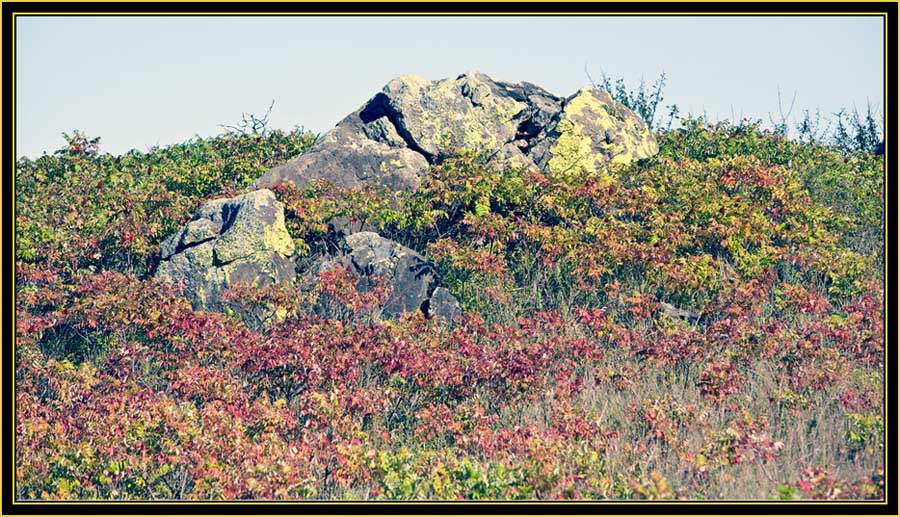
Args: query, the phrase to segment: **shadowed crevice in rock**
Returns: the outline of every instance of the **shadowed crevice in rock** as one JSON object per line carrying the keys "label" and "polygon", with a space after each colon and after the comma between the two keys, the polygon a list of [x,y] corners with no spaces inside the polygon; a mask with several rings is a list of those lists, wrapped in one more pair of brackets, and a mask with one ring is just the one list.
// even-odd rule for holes
{"label": "shadowed crevice in rock", "polygon": [[249,253],[245,255],[230,257],[227,259],[223,259],[219,257],[214,248],[213,253],[213,260],[212,265],[216,267],[220,267],[236,262],[244,261],[253,257],[253,253]]}
{"label": "shadowed crevice in rock", "polygon": [[524,118],[517,129],[517,141],[523,144],[516,146],[521,150],[522,154],[530,158],[531,150],[542,143],[548,141],[548,137],[546,133],[546,128],[551,127],[557,124],[562,115],[562,103],[560,103],[558,111],[552,112],[545,110],[538,112],[539,108],[534,108],[529,116]]}
{"label": "shadowed crevice in rock", "polygon": [[[325,134],[312,148],[309,152],[268,171],[253,184],[250,188],[269,188],[284,183],[292,183],[296,186],[302,188],[312,181],[323,180],[345,188],[358,188],[368,184],[391,192],[410,191],[415,190],[428,170],[429,162],[422,153],[409,147],[394,121],[385,116],[377,117],[366,123],[361,120],[359,111],[348,116],[334,129]],[[366,115],[374,116],[375,108]]]}
{"label": "shadowed crevice in rock", "polygon": [[221,229],[221,224],[205,218],[196,218],[187,224],[182,229],[165,240],[161,245],[161,260],[168,260],[171,256],[191,248],[198,246],[215,239],[220,235]]}
{"label": "shadowed crevice in rock", "polygon": [[430,294],[429,299],[422,303],[422,311],[428,318],[441,320],[446,324],[452,327],[456,318],[462,314],[460,304],[447,288],[443,287],[438,287]]}
{"label": "shadowed crevice in rock", "polygon": [[[365,106],[359,115],[360,119],[364,124],[368,124],[380,118],[388,115],[388,111],[387,107],[388,99],[382,92],[374,96]],[[396,124],[392,121],[391,122],[396,128]]]}
{"label": "shadowed crevice in rock", "polygon": [[185,244],[179,243],[176,248],[172,251],[166,254],[161,254],[161,260],[164,261],[170,260],[171,256],[189,249],[199,246],[203,244],[212,241],[217,237],[211,237],[206,239],[200,240]]}
{"label": "shadowed crevice in rock", "polygon": [[434,164],[435,157],[417,145],[411,134],[405,128],[400,122],[401,116],[397,111],[391,108],[389,98],[383,93],[378,93],[369,101],[363,110],[359,114],[360,120],[367,125],[372,123],[383,117],[392,125],[394,129],[409,149],[422,155],[429,164]]}

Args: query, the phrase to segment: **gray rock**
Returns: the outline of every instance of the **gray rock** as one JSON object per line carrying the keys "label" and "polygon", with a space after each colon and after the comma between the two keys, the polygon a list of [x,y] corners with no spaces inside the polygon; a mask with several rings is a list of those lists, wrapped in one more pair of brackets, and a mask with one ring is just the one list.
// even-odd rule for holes
{"label": "gray rock", "polygon": [[406,147],[406,143],[399,134],[387,115],[383,115],[375,120],[362,126],[362,131],[369,139],[389,146],[393,148],[402,148]]}
{"label": "gray rock", "polygon": [[540,170],[530,157],[524,153],[522,147],[516,144],[523,141],[517,141],[515,142],[506,144],[490,156],[487,163],[492,166],[498,168],[510,168],[526,172],[536,172]]}
{"label": "gray rock", "polygon": [[180,230],[165,240],[161,243],[161,259],[167,259],[173,255],[178,251],[193,245],[196,245],[208,240],[216,238],[219,234],[222,225],[221,221],[217,222],[204,218],[199,218],[191,221]]}
{"label": "gray rock", "polygon": [[681,309],[673,305],[666,302],[659,302],[659,309],[661,314],[670,318],[687,320],[687,321],[700,319],[702,315],[701,313],[694,311]]}
{"label": "gray rock", "polygon": [[428,162],[422,154],[408,148],[389,119],[382,114],[371,120],[363,120],[362,115],[375,116],[369,113],[379,108],[380,99],[377,95],[362,108],[347,117],[335,128],[327,133],[305,154],[269,170],[253,184],[253,188],[270,188],[289,181],[301,189],[313,181],[320,180],[330,182],[340,187],[354,189],[367,184],[386,189],[391,192],[416,190],[429,166]]}
{"label": "gray rock", "polygon": [[427,314],[428,317],[443,321],[446,324],[452,326],[457,316],[462,315],[461,307],[457,300],[446,287],[439,287],[434,290],[429,300]]}
{"label": "gray rock", "polygon": [[[366,291],[372,289],[378,279],[390,286],[390,294],[381,309],[381,317],[386,318],[397,318],[402,314],[428,309],[426,303],[433,298],[436,284],[436,275],[431,264],[420,254],[395,242],[368,231],[362,231],[344,237],[345,248],[344,253],[338,256],[325,258],[315,267],[311,268],[312,275],[338,267],[348,267],[359,279],[359,289]],[[439,293],[439,302],[443,310],[449,311],[455,301],[449,293]]]}
{"label": "gray rock", "polygon": [[161,261],[156,272],[156,278],[163,281],[184,283],[185,293],[195,309],[219,310],[223,308],[221,294],[237,282],[252,283],[262,286],[277,282],[289,282],[294,280],[294,244],[285,227],[283,207],[269,190],[258,190],[237,197],[210,201],[198,210],[193,220],[161,244]]}
{"label": "gray rock", "polygon": [[327,224],[329,231],[341,238],[362,231],[376,232],[379,230],[374,225],[366,221],[353,218],[349,216],[339,216],[330,220]]}

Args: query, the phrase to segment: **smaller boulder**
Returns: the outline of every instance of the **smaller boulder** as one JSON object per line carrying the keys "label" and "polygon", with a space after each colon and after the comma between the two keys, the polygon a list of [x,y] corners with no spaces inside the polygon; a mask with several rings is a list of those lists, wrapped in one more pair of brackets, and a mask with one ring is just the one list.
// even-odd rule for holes
{"label": "smaller boulder", "polygon": [[[453,310],[454,304],[458,309],[458,303],[446,289],[436,288],[437,278],[432,263],[415,251],[370,231],[360,231],[343,237],[345,248],[342,255],[325,259],[310,270],[313,274],[339,267],[348,267],[359,279],[358,289],[365,291],[373,288],[378,281],[385,282],[390,289],[387,299],[381,308],[381,316],[388,319],[398,317],[402,314],[420,311],[428,311],[432,299],[436,301],[440,315],[450,321],[455,314]],[[435,292],[439,296],[435,299]]]}
{"label": "smaller boulder", "polygon": [[262,286],[277,282],[288,282],[294,280],[295,246],[285,227],[283,207],[271,191],[263,189],[228,199],[213,200],[202,206],[191,221],[181,230],[164,241],[161,246],[161,260],[155,276],[163,281],[184,283],[185,293],[195,309],[219,310],[223,308],[221,294],[237,282],[254,284]]}

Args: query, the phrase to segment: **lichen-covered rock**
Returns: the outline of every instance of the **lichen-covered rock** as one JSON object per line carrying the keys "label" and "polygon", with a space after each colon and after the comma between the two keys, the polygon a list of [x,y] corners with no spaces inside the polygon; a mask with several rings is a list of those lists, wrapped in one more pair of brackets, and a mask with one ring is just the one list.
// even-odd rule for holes
{"label": "lichen-covered rock", "polygon": [[515,170],[520,170],[526,173],[535,172],[539,172],[539,169],[530,157],[523,153],[521,146],[516,143],[508,143],[492,154],[488,156],[487,164],[500,170],[507,168]]}
{"label": "lichen-covered rock", "polygon": [[592,88],[584,88],[566,100],[562,110],[550,125],[546,126],[537,137],[529,153],[539,167],[555,175],[578,174],[594,174],[602,171],[605,166],[612,163],[628,163],[653,156],[659,151],[656,139],[643,120],[625,106],[613,100],[607,92]]}
{"label": "lichen-covered rock", "polygon": [[252,283],[261,286],[276,282],[289,282],[294,280],[294,244],[285,227],[283,208],[271,191],[262,189],[232,198],[213,200],[202,206],[191,221],[181,230],[164,241],[161,246],[161,260],[155,276],[162,281],[183,283],[186,287],[185,294],[196,309],[221,310],[221,294],[237,282]]}
{"label": "lichen-covered rock", "polygon": [[471,72],[452,79],[430,81],[419,76],[405,75],[393,80],[386,85],[383,91],[399,131],[406,135],[411,144],[432,159],[445,157],[458,149],[493,152],[515,139],[518,126],[517,116],[527,108],[526,104],[502,93],[488,77]]}
{"label": "lichen-covered rock", "polygon": [[584,89],[565,100],[533,84],[498,81],[478,72],[469,72],[458,77],[433,81],[414,75],[405,75],[393,80],[359,109],[345,118],[306,154],[268,171],[254,184],[254,188],[270,188],[288,181],[302,187],[313,180],[326,180],[343,187],[354,188],[366,185],[381,187],[392,193],[416,190],[430,166],[461,150],[476,151],[486,155],[492,165],[561,174],[602,172],[609,163],[624,163],[651,156],[657,152],[655,137],[639,117],[601,90]]}
{"label": "lichen-covered rock", "polygon": [[[436,275],[430,262],[417,252],[369,231],[362,231],[344,237],[345,249],[343,254],[327,258],[311,269],[311,273],[315,274],[337,267],[348,267],[359,279],[358,288],[364,291],[372,289],[377,282],[383,282],[390,290],[387,299],[381,308],[381,317],[386,318],[395,318],[405,313],[427,310],[426,302],[432,299],[436,290]],[[449,292],[439,294],[439,304],[443,315],[453,316],[452,307],[455,300]]]}
{"label": "lichen-covered rock", "polygon": [[516,83],[511,83],[500,81],[495,81],[483,74],[476,73],[477,77],[493,87],[498,95],[508,96],[526,105],[525,109],[516,116],[517,125],[516,141],[526,141],[538,135],[542,129],[550,125],[561,110],[564,99],[528,82]]}
{"label": "lichen-covered rock", "polygon": [[[431,166],[462,150],[481,153],[492,166],[563,175],[571,174],[604,176],[608,165],[651,157],[658,149],[654,135],[639,117],[602,90],[585,88],[565,100],[533,84],[500,82],[475,71],[457,77],[433,81],[409,74],[393,80],[355,112],[344,118],[305,154],[264,173],[244,196],[212,201],[200,208],[192,221],[162,244],[158,278],[186,284],[186,293],[196,308],[222,309],[221,293],[237,282],[263,284],[293,280],[298,265],[292,240],[285,229],[283,208],[268,189],[287,182],[302,188],[312,181],[324,180],[345,188],[373,187],[386,189],[389,202],[399,201],[398,193],[416,191]],[[363,290],[372,287],[375,276],[387,280],[393,290],[381,313],[385,318],[420,310],[430,317],[451,321],[459,312],[459,304],[446,289],[437,286],[436,274],[429,261],[414,251],[372,232],[373,228],[346,216],[329,222],[333,236],[347,243],[343,254],[335,257],[306,257],[299,266],[307,280],[321,269],[347,265],[360,277]]]}

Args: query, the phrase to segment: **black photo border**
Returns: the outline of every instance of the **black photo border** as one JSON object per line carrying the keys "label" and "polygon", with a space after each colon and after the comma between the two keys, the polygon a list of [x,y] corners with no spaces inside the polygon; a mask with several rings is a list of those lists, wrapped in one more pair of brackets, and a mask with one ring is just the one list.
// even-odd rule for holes
{"label": "black photo border", "polygon": [[[897,391],[896,333],[893,326],[896,310],[896,167],[892,152],[896,147],[897,1],[885,2],[541,2],[323,2],[2,2],[2,76],[3,80],[2,131],[3,194],[0,198],[0,219],[3,223],[2,284],[3,313],[0,319],[0,335],[3,343],[0,376],[2,447],[0,451],[0,493],[3,515],[90,515],[123,514],[158,515],[203,514],[497,514],[618,514],[623,515],[668,513],[714,515],[897,515],[896,425]],[[880,502],[682,501],[627,501],[539,502],[487,501],[435,502],[413,501],[379,502],[344,501],[272,502],[268,501],[130,502],[111,501],[39,502],[15,501],[15,420],[14,401],[15,379],[15,256],[14,252],[15,214],[15,19],[20,16],[123,16],[188,16],[258,15],[298,16],[345,15],[364,16],[435,16],[458,15],[495,16],[619,16],[623,15],[702,16],[880,16],[884,17],[885,137],[885,393],[885,500]]]}

